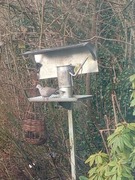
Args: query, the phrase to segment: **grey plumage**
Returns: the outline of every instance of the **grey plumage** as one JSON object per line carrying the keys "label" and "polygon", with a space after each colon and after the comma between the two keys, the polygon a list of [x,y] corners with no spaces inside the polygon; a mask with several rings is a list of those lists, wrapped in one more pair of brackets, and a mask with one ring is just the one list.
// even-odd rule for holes
{"label": "grey plumage", "polygon": [[36,87],[39,91],[41,96],[44,97],[50,97],[52,95],[57,93],[58,91],[59,90],[54,88],[50,87],[45,86],[47,87],[42,87],[39,83]]}

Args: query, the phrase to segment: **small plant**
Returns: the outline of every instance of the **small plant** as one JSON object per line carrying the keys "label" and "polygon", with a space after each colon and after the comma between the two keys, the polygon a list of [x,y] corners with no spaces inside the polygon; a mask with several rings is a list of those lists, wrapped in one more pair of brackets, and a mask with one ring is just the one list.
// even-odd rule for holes
{"label": "small plant", "polygon": [[[113,133],[108,137],[107,142],[108,147],[109,151],[109,154],[104,153],[101,151],[98,153],[92,155],[87,159],[85,163],[89,163],[90,169],[88,173],[88,180],[132,180],[134,179],[133,174],[135,166],[135,123],[129,123],[123,122],[125,123],[121,123],[117,124],[117,127]],[[84,178],[80,179],[83,180],[83,179]]]}

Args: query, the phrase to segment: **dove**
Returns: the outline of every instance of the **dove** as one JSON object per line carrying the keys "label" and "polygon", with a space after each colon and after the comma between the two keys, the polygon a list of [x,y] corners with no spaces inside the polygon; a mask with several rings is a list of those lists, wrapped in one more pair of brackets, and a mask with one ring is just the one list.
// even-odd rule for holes
{"label": "dove", "polygon": [[36,88],[38,89],[41,96],[44,97],[49,97],[53,94],[57,93],[58,91],[59,90],[54,88],[50,87],[45,86],[47,87],[43,87],[39,84],[37,84]]}

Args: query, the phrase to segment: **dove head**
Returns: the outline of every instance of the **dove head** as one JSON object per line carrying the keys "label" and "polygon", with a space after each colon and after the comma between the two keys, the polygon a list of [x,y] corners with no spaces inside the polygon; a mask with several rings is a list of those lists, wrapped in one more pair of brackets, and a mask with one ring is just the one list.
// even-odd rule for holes
{"label": "dove head", "polygon": [[37,84],[36,88],[39,89],[41,89],[41,85],[39,84]]}

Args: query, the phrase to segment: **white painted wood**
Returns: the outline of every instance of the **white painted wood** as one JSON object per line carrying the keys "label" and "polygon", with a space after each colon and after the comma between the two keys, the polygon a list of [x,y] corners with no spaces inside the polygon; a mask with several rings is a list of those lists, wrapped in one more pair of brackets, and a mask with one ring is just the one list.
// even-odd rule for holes
{"label": "white painted wood", "polygon": [[96,60],[94,60],[92,55],[89,51],[85,50],[81,51],[81,49],[79,52],[77,51],[66,53],[62,51],[58,53],[59,52],[52,52],[49,54],[39,54],[35,55],[35,59],[36,63],[38,63],[42,64],[42,67],[40,68],[39,77],[41,79],[53,78],[57,77],[57,66],[71,65],[77,67],[75,68],[80,68],[78,67],[82,65],[85,60],[86,59],[87,59],[86,61],[79,72],[79,74],[83,74],[87,73],[98,72],[98,64]]}
{"label": "white painted wood", "polygon": [[74,130],[73,119],[72,110],[68,110],[68,119],[69,133],[70,150],[70,156],[71,170],[71,180],[76,180],[76,167],[75,152],[75,145],[74,134]]}
{"label": "white painted wood", "polygon": [[85,99],[90,98],[93,96],[91,95],[73,95],[73,97],[69,98],[60,98],[59,95],[53,95],[49,97],[36,96],[38,97],[31,97],[27,99],[31,102],[76,102],[76,101]]}

